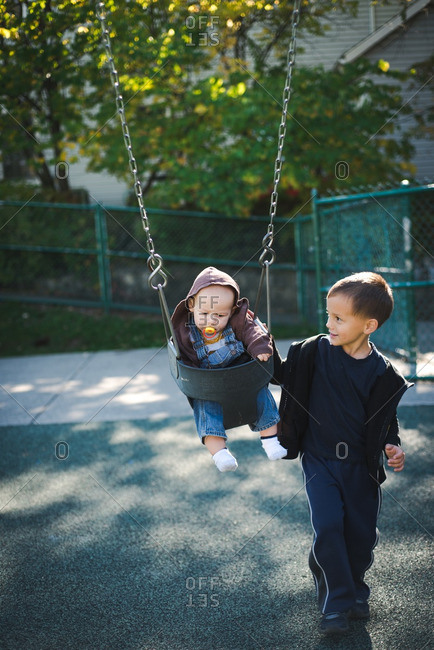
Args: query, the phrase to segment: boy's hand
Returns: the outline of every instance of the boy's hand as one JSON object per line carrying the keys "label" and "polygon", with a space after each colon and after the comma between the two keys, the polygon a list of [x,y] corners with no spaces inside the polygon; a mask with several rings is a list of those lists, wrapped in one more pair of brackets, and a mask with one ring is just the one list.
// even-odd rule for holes
{"label": "boy's hand", "polygon": [[263,353],[264,354],[259,354],[257,357],[257,359],[264,362],[268,360],[270,358],[271,354]]}
{"label": "boy's hand", "polygon": [[388,466],[393,467],[394,471],[398,472],[403,470],[405,461],[405,454],[403,450],[398,446],[390,444],[385,445],[385,452],[388,459]]}

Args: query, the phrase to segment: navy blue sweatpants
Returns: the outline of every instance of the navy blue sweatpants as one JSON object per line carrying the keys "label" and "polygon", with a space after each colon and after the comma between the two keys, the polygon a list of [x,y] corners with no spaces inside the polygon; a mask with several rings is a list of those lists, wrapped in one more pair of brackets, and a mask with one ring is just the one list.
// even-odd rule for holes
{"label": "navy blue sweatpants", "polygon": [[309,565],[315,580],[319,607],[322,613],[347,612],[354,604],[356,599],[366,600],[369,596],[370,590],[364,579],[365,573],[373,561],[373,551],[378,540],[377,519],[381,502],[380,488],[370,478],[366,464],[318,458],[306,453],[302,456],[302,465],[305,478],[305,488],[310,510],[314,537],[309,558]]}

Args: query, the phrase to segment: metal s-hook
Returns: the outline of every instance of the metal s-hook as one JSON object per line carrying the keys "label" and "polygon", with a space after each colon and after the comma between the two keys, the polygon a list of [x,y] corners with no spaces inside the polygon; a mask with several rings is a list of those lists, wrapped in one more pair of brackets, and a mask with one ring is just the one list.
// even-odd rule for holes
{"label": "metal s-hook", "polygon": [[[268,228],[268,231],[262,240],[263,250],[259,258],[259,263],[262,267],[266,266],[270,266],[275,260],[276,255],[274,250],[271,248],[274,238],[273,227],[271,223]],[[267,255],[271,256],[267,260]]]}
{"label": "metal s-hook", "polygon": [[[165,287],[167,283],[167,276],[163,269],[163,259],[158,253],[154,253],[150,255],[147,261],[147,265],[150,272],[148,279],[148,286],[155,290],[159,290]],[[153,280],[159,275],[163,282],[158,282],[157,284],[153,284]]]}

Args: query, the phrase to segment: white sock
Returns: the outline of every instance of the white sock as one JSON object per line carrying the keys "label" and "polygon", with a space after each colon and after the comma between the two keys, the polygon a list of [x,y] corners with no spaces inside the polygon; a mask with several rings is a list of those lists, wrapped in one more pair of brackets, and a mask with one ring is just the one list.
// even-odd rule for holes
{"label": "white sock", "polygon": [[277,435],[269,437],[261,438],[262,446],[267,455],[270,460],[274,460],[281,459],[288,454],[288,450],[281,446],[277,438]]}
{"label": "white sock", "polygon": [[227,448],[225,448],[213,454],[212,458],[215,464],[219,471],[223,472],[230,471],[234,471],[238,468],[238,464],[234,456],[231,454]]}

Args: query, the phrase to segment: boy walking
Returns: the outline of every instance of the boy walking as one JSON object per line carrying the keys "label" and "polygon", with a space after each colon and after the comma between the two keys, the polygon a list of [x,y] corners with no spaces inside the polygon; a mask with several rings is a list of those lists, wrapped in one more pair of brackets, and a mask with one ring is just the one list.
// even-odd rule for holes
{"label": "boy walking", "polygon": [[320,629],[324,634],[344,634],[348,629],[348,619],[369,618],[368,598],[371,592],[365,581],[365,573],[373,561],[373,550],[377,542],[377,518],[381,501],[380,485],[386,478],[383,466],[383,451],[387,457],[389,467],[398,472],[404,468],[405,455],[400,446],[396,408],[404,392],[410,385],[369,340],[369,336],[385,322],[393,310],[393,298],[391,288],[379,274],[364,272],[341,279],[331,287],[327,295],[328,335],[320,335],[292,345],[284,362],[277,358],[275,364],[275,379],[283,386],[280,407],[279,441],[288,451],[286,458],[296,458],[300,452],[314,536],[309,558],[309,565],[315,581],[319,608],[322,613]]}

